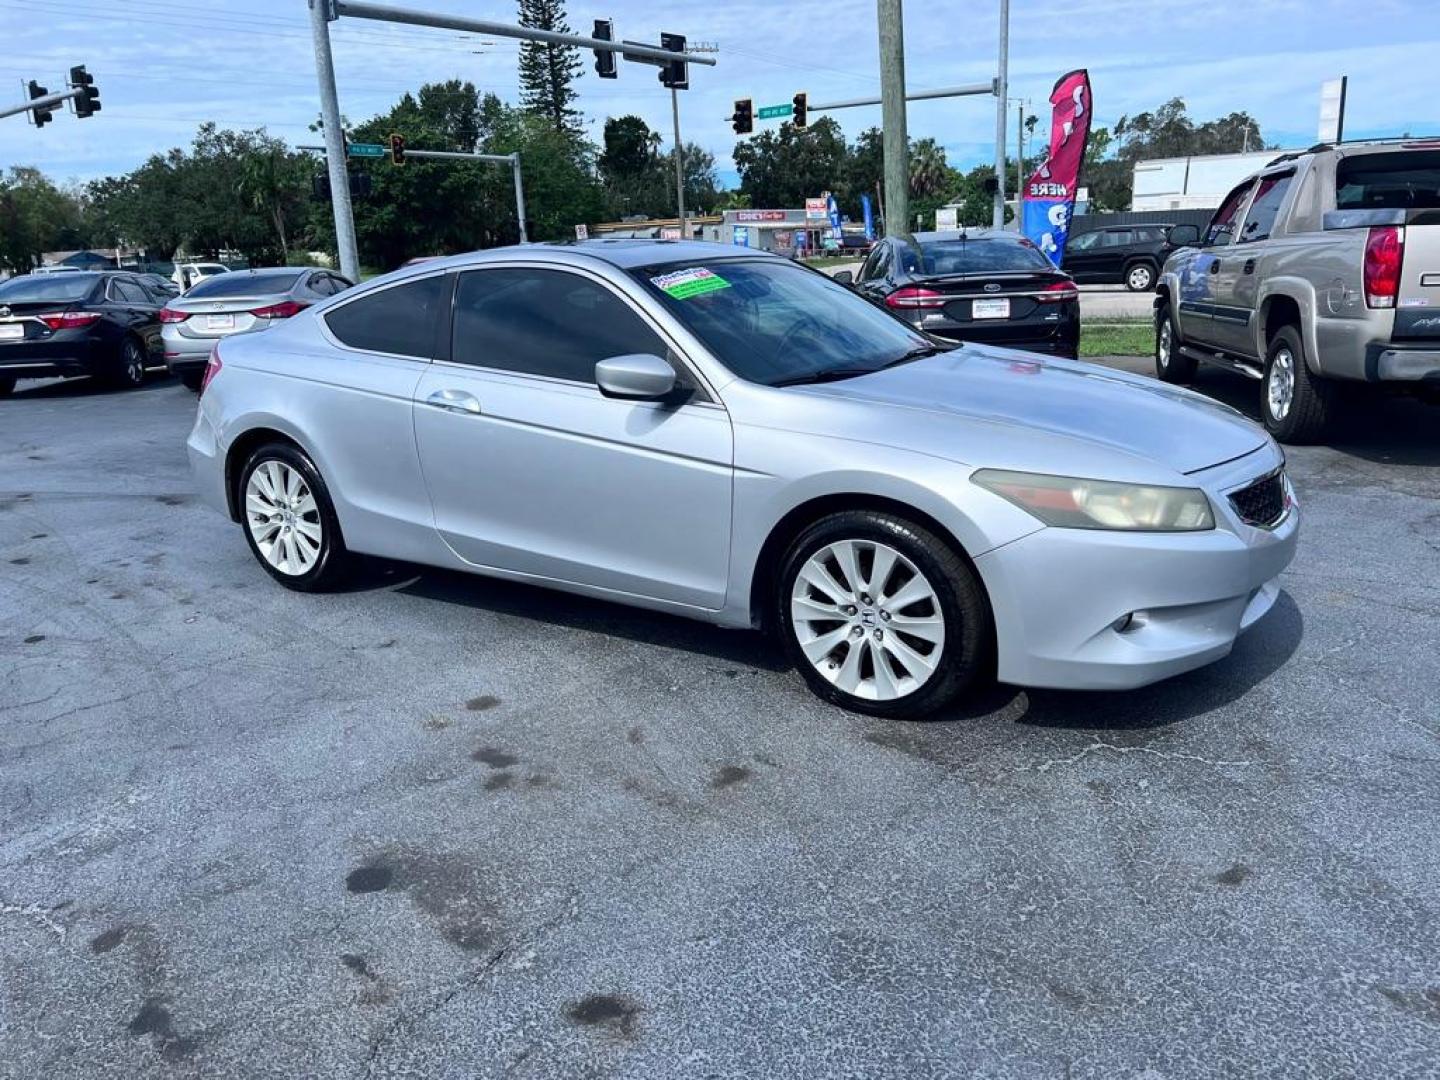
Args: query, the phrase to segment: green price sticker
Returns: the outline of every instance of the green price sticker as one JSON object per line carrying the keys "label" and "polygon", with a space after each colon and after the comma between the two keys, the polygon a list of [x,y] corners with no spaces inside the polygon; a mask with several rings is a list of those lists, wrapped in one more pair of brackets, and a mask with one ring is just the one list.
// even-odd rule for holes
{"label": "green price sticker", "polygon": [[708,269],[702,268],[691,268],[670,273],[651,279],[652,283],[673,298],[682,300],[732,287],[730,283]]}

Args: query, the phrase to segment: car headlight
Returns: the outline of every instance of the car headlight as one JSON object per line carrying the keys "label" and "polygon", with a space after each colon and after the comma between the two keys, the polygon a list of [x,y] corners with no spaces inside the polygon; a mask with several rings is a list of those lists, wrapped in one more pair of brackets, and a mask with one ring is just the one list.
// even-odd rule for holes
{"label": "car headlight", "polygon": [[1017,505],[1049,526],[1073,528],[1168,532],[1212,530],[1215,523],[1209,500],[1201,489],[1133,484],[984,468],[971,475],[974,482]]}

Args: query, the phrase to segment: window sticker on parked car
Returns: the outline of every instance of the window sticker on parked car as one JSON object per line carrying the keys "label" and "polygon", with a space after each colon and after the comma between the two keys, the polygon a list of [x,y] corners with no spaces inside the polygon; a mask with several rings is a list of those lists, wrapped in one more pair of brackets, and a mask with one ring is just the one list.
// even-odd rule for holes
{"label": "window sticker on parked car", "polygon": [[651,279],[652,283],[674,299],[687,299],[730,287],[731,283],[706,268],[690,268],[673,272]]}

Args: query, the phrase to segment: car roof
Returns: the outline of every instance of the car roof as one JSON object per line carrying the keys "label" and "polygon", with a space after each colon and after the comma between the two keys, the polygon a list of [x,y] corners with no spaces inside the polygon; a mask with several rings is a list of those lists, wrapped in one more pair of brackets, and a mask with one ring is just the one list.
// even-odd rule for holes
{"label": "car roof", "polygon": [[623,269],[666,263],[746,258],[780,258],[758,250],[704,241],[629,239],[595,239],[554,243],[516,245],[458,254],[426,262],[406,269],[417,271],[416,276],[443,268],[459,267],[514,257],[518,254],[533,255],[569,263],[567,256],[577,255],[595,259]]}
{"label": "car roof", "polygon": [[976,228],[972,229],[917,232],[912,234],[913,240],[920,244],[963,240],[972,241],[985,241],[996,240],[1018,242],[1026,239],[1022,234],[1009,230],[989,228]]}

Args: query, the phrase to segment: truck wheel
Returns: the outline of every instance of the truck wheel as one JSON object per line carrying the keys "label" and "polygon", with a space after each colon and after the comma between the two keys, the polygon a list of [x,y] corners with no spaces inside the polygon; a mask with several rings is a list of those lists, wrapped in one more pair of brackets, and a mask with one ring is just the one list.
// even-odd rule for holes
{"label": "truck wheel", "polygon": [[1302,444],[1316,441],[1328,426],[1333,408],[1333,387],[1329,382],[1312,374],[1308,367],[1300,334],[1294,326],[1282,326],[1271,338],[1268,346],[1262,382],[1261,409],[1266,429],[1281,443]]}
{"label": "truck wheel", "polygon": [[1178,348],[1180,344],[1170,307],[1167,303],[1157,309],[1155,356],[1157,377],[1162,381],[1174,384],[1187,384],[1193,381],[1197,366],[1196,360],[1179,353]]}
{"label": "truck wheel", "polygon": [[16,384],[16,379],[12,377],[0,377],[0,397],[5,397],[12,393]]}
{"label": "truck wheel", "polygon": [[1156,275],[1155,268],[1148,262],[1137,262],[1126,268],[1124,279],[1127,289],[1133,292],[1147,292],[1152,291],[1155,285]]}

